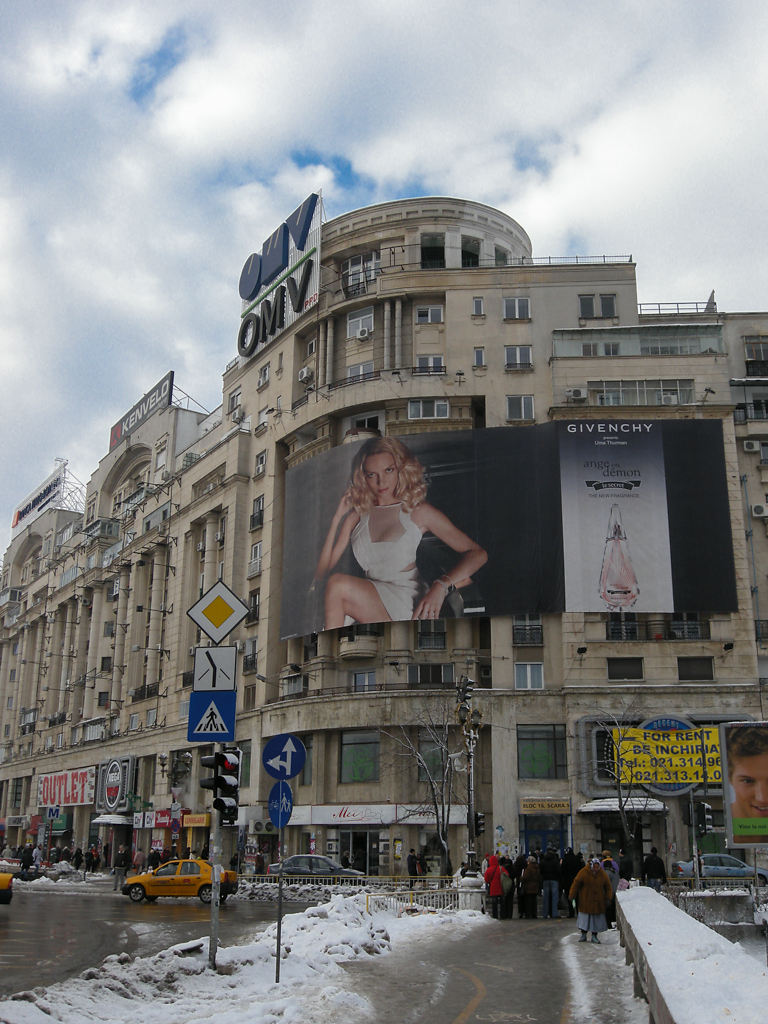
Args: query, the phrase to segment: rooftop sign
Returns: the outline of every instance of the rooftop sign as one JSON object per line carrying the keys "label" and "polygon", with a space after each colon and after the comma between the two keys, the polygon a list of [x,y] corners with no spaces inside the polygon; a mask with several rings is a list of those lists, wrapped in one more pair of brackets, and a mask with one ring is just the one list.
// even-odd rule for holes
{"label": "rooftop sign", "polygon": [[110,452],[119,444],[134,430],[142,424],[154,413],[171,405],[173,389],[174,372],[170,371],[111,428],[109,448]]}

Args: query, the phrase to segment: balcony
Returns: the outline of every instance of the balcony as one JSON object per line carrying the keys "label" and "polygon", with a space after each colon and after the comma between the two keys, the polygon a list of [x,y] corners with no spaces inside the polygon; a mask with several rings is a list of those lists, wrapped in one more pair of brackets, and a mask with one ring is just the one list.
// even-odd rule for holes
{"label": "balcony", "polygon": [[152,698],[157,697],[159,693],[159,682],[148,684],[146,684],[133,690],[131,694],[131,701],[133,703]]}
{"label": "balcony", "polygon": [[261,575],[261,558],[255,559],[249,562],[247,572],[247,578],[252,578]]}
{"label": "balcony", "polygon": [[253,530],[263,527],[264,517],[264,512],[262,510],[251,514],[249,522],[249,530],[253,531]]}
{"label": "balcony", "polygon": [[243,659],[243,666],[242,670],[244,674],[253,673],[257,672],[257,654],[246,654]]}
{"label": "balcony", "polygon": [[339,638],[339,657],[343,659],[372,658],[377,655],[379,639],[378,634],[373,632],[365,633],[350,630],[346,635],[342,634]]}
{"label": "balcony", "polygon": [[515,625],[513,628],[513,644],[516,646],[543,646],[543,629],[542,625]]}
{"label": "balcony", "polygon": [[186,671],[182,674],[182,687],[187,688],[192,687],[194,682],[194,670]]}

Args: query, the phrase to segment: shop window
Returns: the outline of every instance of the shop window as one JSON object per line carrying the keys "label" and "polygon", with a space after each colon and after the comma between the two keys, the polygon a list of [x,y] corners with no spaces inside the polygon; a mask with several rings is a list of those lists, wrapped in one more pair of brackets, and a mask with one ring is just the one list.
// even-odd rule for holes
{"label": "shop window", "polygon": [[517,725],[518,766],[518,778],[534,778],[554,779],[567,777],[565,725]]}

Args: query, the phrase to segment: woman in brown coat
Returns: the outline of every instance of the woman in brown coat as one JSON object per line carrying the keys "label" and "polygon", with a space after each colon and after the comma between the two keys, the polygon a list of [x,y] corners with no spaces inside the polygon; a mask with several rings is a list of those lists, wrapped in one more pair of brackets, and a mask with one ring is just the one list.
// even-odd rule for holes
{"label": "woman in brown coat", "polygon": [[529,856],[521,878],[519,905],[520,905],[520,917],[537,918],[537,900],[542,887],[541,872],[537,861],[533,856]]}
{"label": "woman in brown coat", "polygon": [[581,933],[580,942],[586,942],[588,930],[592,932],[592,943],[599,943],[598,933],[608,929],[605,913],[613,894],[610,880],[596,857],[592,857],[587,865],[578,872],[570,888],[569,899],[577,901],[577,923]]}

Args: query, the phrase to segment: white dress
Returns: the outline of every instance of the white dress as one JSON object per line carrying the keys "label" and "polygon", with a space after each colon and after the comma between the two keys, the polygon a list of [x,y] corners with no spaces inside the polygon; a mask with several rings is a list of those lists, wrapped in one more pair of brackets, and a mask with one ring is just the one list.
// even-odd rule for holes
{"label": "white dress", "polygon": [[[422,532],[399,503],[395,506],[375,507],[363,515],[351,535],[352,550],[367,579],[373,583],[390,619],[394,621],[411,619],[415,605],[424,589],[416,567],[416,552],[422,537]],[[372,540],[372,534],[383,537],[379,540]]]}

